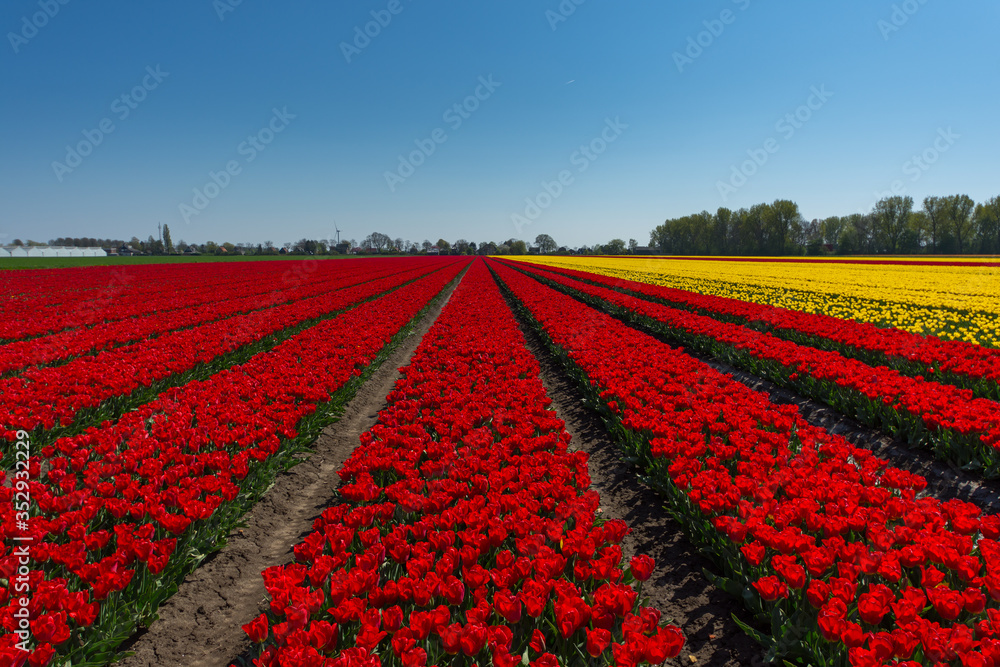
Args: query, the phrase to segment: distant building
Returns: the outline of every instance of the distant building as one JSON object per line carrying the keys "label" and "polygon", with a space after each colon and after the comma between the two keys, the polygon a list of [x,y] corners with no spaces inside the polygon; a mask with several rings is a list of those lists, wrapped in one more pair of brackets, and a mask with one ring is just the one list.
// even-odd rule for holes
{"label": "distant building", "polygon": [[2,246],[0,250],[0,258],[48,257],[104,257],[108,254],[103,248],[85,248],[58,246]]}

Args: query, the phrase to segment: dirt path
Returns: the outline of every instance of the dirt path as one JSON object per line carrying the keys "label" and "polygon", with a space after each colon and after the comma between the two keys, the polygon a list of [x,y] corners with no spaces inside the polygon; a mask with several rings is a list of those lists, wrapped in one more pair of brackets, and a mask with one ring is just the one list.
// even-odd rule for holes
{"label": "dirt path", "polygon": [[714,567],[686,537],[680,525],[670,517],[661,498],[638,480],[640,472],[621,460],[621,454],[598,417],[584,406],[582,394],[530,328],[522,326],[530,350],[540,362],[542,380],[557,412],[573,437],[570,448],[587,451],[593,488],[600,494],[602,517],[623,519],[633,531],[622,544],[626,562],[637,553],[648,554],[657,561],[653,577],[643,585],[642,594],[654,606],[683,630],[686,640],[681,656],[665,664],[693,666],[740,667],[763,665],[764,650],[740,629],[732,619],[733,613],[747,623],[750,616],[738,601],[708,583],[701,569]]}
{"label": "dirt path", "polygon": [[301,463],[278,477],[274,485],[254,508],[244,517],[245,527],[232,532],[225,548],[210,558],[186,578],[180,588],[159,610],[159,620],[134,638],[127,650],[135,653],[118,663],[124,667],[168,666],[201,667],[226,667],[251,650],[251,643],[240,628],[266,609],[266,593],[260,573],[266,567],[293,562],[292,548],[310,532],[313,522],[334,499],[334,490],[339,480],[337,472],[358,443],[360,435],[374,424],[387,396],[400,376],[398,369],[406,364],[456,287],[457,283],[446,290],[444,298],[418,321],[413,331],[360,389],[346,407],[340,420],[327,428],[316,441],[313,453]]}

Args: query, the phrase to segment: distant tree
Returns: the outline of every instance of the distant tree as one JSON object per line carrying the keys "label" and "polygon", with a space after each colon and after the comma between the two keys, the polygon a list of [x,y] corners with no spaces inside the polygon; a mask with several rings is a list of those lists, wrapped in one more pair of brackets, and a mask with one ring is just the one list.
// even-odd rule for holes
{"label": "distant tree", "polygon": [[832,216],[825,219],[820,222],[820,229],[822,236],[823,242],[827,244],[837,246],[842,232],[846,224],[846,220],[838,216]]}
{"label": "distant tree", "polygon": [[812,221],[801,226],[801,230],[797,235],[795,239],[795,245],[805,249],[806,254],[815,255],[820,254],[823,243],[823,235],[821,225],[821,221],[817,219],[813,219]]}
{"label": "distant tree", "polygon": [[318,241],[309,239],[303,238],[294,244],[293,248],[293,252],[301,254],[315,254],[318,250]]}
{"label": "distant tree", "polygon": [[217,254],[220,250],[219,245],[212,241],[207,241],[203,247],[205,253],[210,254]]}
{"label": "distant tree", "polygon": [[945,197],[929,196],[923,200],[923,211],[926,217],[926,221],[925,231],[931,246],[931,253],[937,253],[941,240],[942,235],[946,232],[947,226],[947,202]]}
{"label": "distant tree", "polygon": [[221,246],[221,248],[224,248],[228,254],[233,254],[236,248],[234,244],[230,242],[224,242]]}
{"label": "distant tree", "polygon": [[451,244],[447,241],[443,239],[439,239],[436,244],[439,250],[444,254],[451,249]]}
{"label": "distant tree", "polygon": [[146,252],[157,255],[163,254],[164,250],[164,243],[158,239],[156,239],[150,235],[144,244],[143,250]]}
{"label": "distant tree", "polygon": [[930,245],[929,221],[925,209],[917,211],[911,211],[907,226],[907,233],[912,237],[915,247],[914,252],[926,251]]}
{"label": "distant tree", "polygon": [[628,249],[630,254],[635,254],[637,250],[639,246],[637,239],[631,238],[628,242]]}
{"label": "distant tree", "polygon": [[548,254],[555,251],[558,247],[558,245],[550,235],[542,233],[536,236],[535,241],[535,245],[538,246],[540,253],[544,254]]}
{"label": "distant tree", "polygon": [[509,246],[510,250],[510,254],[515,255],[523,255],[527,254],[527,247],[526,243],[522,240],[514,240]]}
{"label": "distant tree", "polygon": [[456,241],[454,245],[454,249],[457,254],[464,255],[468,254],[469,244],[467,240],[463,238]]}
{"label": "distant tree", "polygon": [[981,252],[988,254],[1000,254],[1000,195],[977,206],[975,212],[975,220],[981,245]]}
{"label": "distant tree", "polygon": [[388,249],[392,246],[393,240],[388,235],[378,232],[374,232],[363,240],[363,245],[365,249],[374,249],[380,253],[384,250]]}
{"label": "distant tree", "polygon": [[624,240],[620,239],[613,239],[603,247],[604,254],[613,255],[624,255],[626,252],[626,244]]}
{"label": "distant tree", "polygon": [[877,239],[881,250],[890,254],[898,254],[900,247],[900,243],[907,228],[913,204],[912,196],[894,196],[884,198],[876,203],[874,211],[874,225]]}
{"label": "distant tree", "polygon": [[846,225],[840,241],[847,241],[850,250],[845,249],[843,254],[873,254],[875,245],[875,236],[874,215],[855,213],[844,218]]}
{"label": "distant tree", "polygon": [[267,254],[274,254],[274,245],[272,241],[268,240],[263,243],[264,251]]}
{"label": "distant tree", "polygon": [[168,225],[164,225],[162,230],[163,244],[165,248],[168,253],[172,253],[174,251],[174,247],[172,241],[170,231]]}
{"label": "distant tree", "polygon": [[768,254],[775,255],[782,255],[794,249],[788,246],[795,245],[794,240],[801,237],[802,225],[802,218],[797,204],[789,200],[777,200],[764,209],[765,242],[763,250]]}
{"label": "distant tree", "polygon": [[434,244],[428,240],[425,239],[422,243],[421,246],[422,248],[425,252],[430,250],[433,248]]}
{"label": "distant tree", "polygon": [[968,195],[954,195],[946,198],[947,214],[950,231],[954,237],[957,247],[957,253],[962,254],[970,248],[975,229],[973,218],[975,203]]}
{"label": "distant tree", "polygon": [[710,253],[718,255],[727,255],[731,254],[731,245],[733,216],[733,212],[729,209],[724,207],[720,207],[712,218],[711,225],[711,231],[709,237],[709,243]]}
{"label": "distant tree", "polygon": [[25,246],[21,239],[15,239],[12,243],[13,246],[21,247]]}
{"label": "distant tree", "polygon": [[742,254],[753,255],[763,255],[767,253],[768,241],[766,219],[769,213],[769,205],[764,203],[754,205],[743,211],[741,233],[742,233],[741,244]]}

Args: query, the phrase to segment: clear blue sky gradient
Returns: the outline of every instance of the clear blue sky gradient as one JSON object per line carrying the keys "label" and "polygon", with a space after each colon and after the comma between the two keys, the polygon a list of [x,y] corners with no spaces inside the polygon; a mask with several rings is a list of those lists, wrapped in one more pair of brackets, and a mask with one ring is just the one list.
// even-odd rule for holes
{"label": "clear blue sky gradient", "polygon": [[[348,63],[342,48],[390,1],[306,3],[222,0],[133,1],[7,0],[0,9],[0,232],[2,241],[76,236],[146,238],[165,222],[176,241],[281,242],[334,236],[335,220],[346,238],[361,239],[374,230],[405,239],[532,240],[541,232],[570,247],[632,237],[645,244],[653,227],[669,217],[784,198],[797,200],[806,219],[866,210],[895,182],[919,202],[925,195],[966,193],[978,201],[1000,194],[998,104],[1000,5],[994,0],[892,2],[867,0],[767,3],[761,0],[585,1],[558,23],[559,0],[532,2],[399,0],[401,11]],[[438,128],[447,139],[392,191],[385,177]],[[724,200],[718,187],[770,138],[777,151]],[[52,167],[107,119],[114,127],[71,172]],[[500,84],[457,126],[444,115],[490,77]],[[271,123],[275,108],[296,116],[261,151],[242,143]],[[194,193],[232,161],[239,171],[212,199],[198,202]],[[152,88],[133,110],[119,99],[144,82]],[[776,123],[795,111],[809,118],[791,134]],[[565,173],[567,183],[551,201],[542,186]],[[601,134],[615,138],[600,155],[576,153],[583,145],[602,146]],[[675,57],[700,39],[705,46],[679,68]],[[813,86],[833,95],[805,112]],[[934,163],[916,167],[911,158],[927,151]],[[181,205],[208,204],[186,220]],[[146,72],[157,67],[169,74],[158,84]],[[939,130],[955,136],[934,148]],[[609,118],[628,128],[605,132]],[[526,198],[548,206],[532,211]]]}

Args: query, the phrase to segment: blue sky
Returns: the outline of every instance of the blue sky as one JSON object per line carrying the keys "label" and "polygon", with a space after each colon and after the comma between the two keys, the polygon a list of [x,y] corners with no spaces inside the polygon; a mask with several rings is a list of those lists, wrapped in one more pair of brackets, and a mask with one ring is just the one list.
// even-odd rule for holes
{"label": "blue sky", "polygon": [[386,0],[362,2],[172,1],[7,0],[0,9],[0,229],[1,241],[76,236],[146,238],[165,222],[175,241],[282,242],[334,236],[334,223],[358,241],[374,230],[405,239],[531,240],[542,232],[571,247],[619,238],[648,242],[650,229],[669,217],[784,198],[796,200],[807,219],[866,210],[893,185],[918,201],[927,195],[965,193],[980,201],[1000,194],[997,165],[1000,50],[996,37],[1000,6],[993,0],[935,0],[766,3],[761,0],[659,1],[541,0],[537,2]]}

